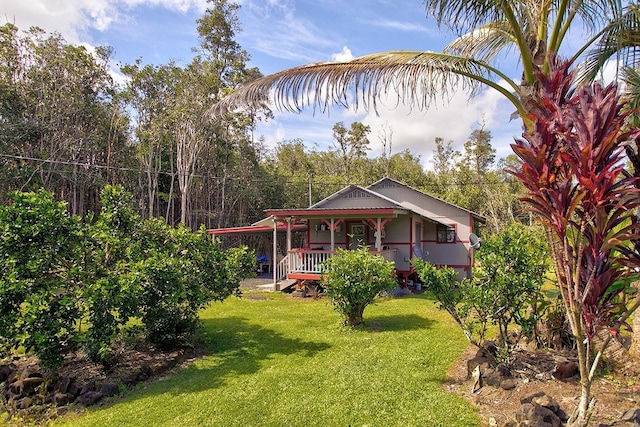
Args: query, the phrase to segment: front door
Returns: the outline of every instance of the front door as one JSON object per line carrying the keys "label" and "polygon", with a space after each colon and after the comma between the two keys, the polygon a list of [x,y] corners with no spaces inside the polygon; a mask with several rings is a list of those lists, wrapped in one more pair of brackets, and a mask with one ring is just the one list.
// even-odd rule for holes
{"label": "front door", "polygon": [[360,245],[367,245],[367,238],[368,226],[361,222],[349,223],[349,227],[347,235],[348,237],[348,244],[349,250],[353,250],[357,249]]}

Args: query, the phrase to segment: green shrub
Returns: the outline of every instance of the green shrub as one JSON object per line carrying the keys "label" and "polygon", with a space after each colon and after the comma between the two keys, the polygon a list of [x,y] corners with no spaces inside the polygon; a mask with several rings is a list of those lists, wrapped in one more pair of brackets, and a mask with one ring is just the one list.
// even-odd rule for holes
{"label": "green shrub", "polygon": [[64,203],[55,201],[53,195],[44,191],[34,193],[15,193],[11,196],[12,204],[0,207],[0,351],[4,356],[17,347],[23,347],[25,351],[32,351],[39,356],[43,365],[53,370],[62,362],[64,353],[76,346],[79,338],[75,325],[82,312],[78,275],[79,241],[78,234],[79,222],[70,216]]}
{"label": "green shrub", "polygon": [[356,326],[363,322],[363,313],[366,306],[372,303],[377,295],[383,290],[393,288],[397,285],[394,264],[385,260],[381,257],[370,253],[367,247],[361,247],[356,250],[346,250],[338,248],[335,254],[324,262],[325,272],[323,280],[324,292],[330,299],[336,311],[343,315],[345,324],[349,326]]}
{"label": "green shrub", "polygon": [[439,304],[439,308],[446,310],[461,328],[471,343],[483,349],[488,325],[497,325],[506,355],[510,354],[509,341],[507,337],[507,327],[514,322],[525,335],[531,336],[539,316],[539,303],[542,298],[541,287],[547,267],[546,262],[547,256],[546,245],[540,231],[514,222],[501,232],[487,240],[477,252],[478,268],[474,269],[474,279],[458,281],[455,270],[447,267],[438,268],[426,261],[416,258],[411,261],[426,289],[432,292]]}
{"label": "green shrub", "polygon": [[45,366],[53,370],[62,362],[65,354],[82,346],[93,360],[108,367],[114,363],[112,347],[115,340],[132,317],[142,321],[147,339],[159,347],[168,348],[182,344],[198,327],[198,311],[213,301],[221,301],[233,294],[238,294],[239,280],[252,274],[256,256],[245,248],[223,251],[202,228],[196,233],[185,227],[172,228],[159,219],[142,220],[133,207],[131,195],[119,187],[106,186],[101,195],[102,209],[98,217],[88,216],[82,224],[78,218],[70,216],[64,203],[56,202],[52,194],[45,191],[34,193],[14,193],[11,205],[0,207],[0,356],[6,356],[19,347],[38,355]]}
{"label": "green shrub", "polygon": [[500,337],[506,342],[508,326],[513,323],[520,327],[521,332],[529,338],[533,338],[535,326],[539,318],[538,304],[543,298],[541,287],[548,267],[547,263],[548,255],[546,239],[539,227],[533,227],[514,222],[508,226],[504,230],[485,241],[477,254],[478,268],[474,270],[474,284],[489,294],[487,310],[490,314],[491,322],[499,327]]}
{"label": "green shrub", "polygon": [[132,264],[134,281],[139,293],[137,300],[140,311],[140,318],[146,327],[148,340],[162,348],[170,348],[185,343],[187,337],[196,331],[198,324],[198,311],[213,301],[221,301],[231,295],[239,293],[239,281],[252,273],[250,266],[255,265],[255,255],[244,248],[227,251],[223,251],[202,228],[196,233],[183,226],[172,228],[159,219],[147,219],[142,224],[130,251],[136,258],[136,262]]}

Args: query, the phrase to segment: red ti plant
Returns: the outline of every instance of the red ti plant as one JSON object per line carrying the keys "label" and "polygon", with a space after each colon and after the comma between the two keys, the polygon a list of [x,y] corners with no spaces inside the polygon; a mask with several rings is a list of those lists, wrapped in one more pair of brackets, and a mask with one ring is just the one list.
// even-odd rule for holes
{"label": "red ti plant", "polygon": [[[640,203],[640,190],[635,186],[637,178],[623,175],[625,146],[640,137],[640,131],[623,132],[626,113],[622,111],[615,85],[604,87],[597,83],[573,89],[573,75],[568,64],[555,59],[553,71],[548,75],[538,74],[539,92],[529,106],[529,118],[534,126],[511,146],[522,162],[522,169],[511,171],[525,186],[527,193],[523,200],[545,226],[558,283],[563,299],[567,317],[577,344],[581,383],[581,400],[569,424],[579,427],[588,423],[595,401],[591,399],[591,384],[600,359],[612,336],[616,335],[621,327],[629,327],[626,320],[638,306],[640,301],[630,306],[624,304],[622,297],[640,265],[640,258],[632,243],[638,236],[640,228],[633,218]],[[593,338],[602,329],[610,331],[606,340],[598,346]]]}

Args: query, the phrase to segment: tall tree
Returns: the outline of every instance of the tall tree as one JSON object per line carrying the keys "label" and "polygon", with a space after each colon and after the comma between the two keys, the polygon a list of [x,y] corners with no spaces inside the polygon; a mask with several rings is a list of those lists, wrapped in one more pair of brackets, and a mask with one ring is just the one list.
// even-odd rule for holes
{"label": "tall tree", "polygon": [[465,151],[460,163],[471,170],[474,173],[480,176],[484,176],[494,164],[496,150],[492,147],[490,142],[492,138],[490,131],[481,128],[479,129],[474,129],[464,146]]}
{"label": "tall tree", "polygon": [[355,180],[359,182],[361,177],[355,175],[354,169],[357,164],[366,158],[366,152],[370,149],[368,135],[371,131],[371,127],[360,122],[352,122],[349,129],[346,129],[343,122],[338,122],[333,127],[333,134],[338,152],[342,161],[343,173],[349,182]]}
{"label": "tall tree", "polygon": [[436,137],[435,142],[436,148],[433,150],[434,154],[432,160],[434,171],[437,175],[442,175],[447,174],[451,171],[455,164],[457,158],[461,154],[453,148],[453,143],[452,139],[445,144],[443,139],[440,137]]}
{"label": "tall tree", "polygon": [[121,154],[126,158],[126,120],[121,106],[114,98],[115,86],[107,68],[111,50],[99,47],[92,55],[84,47],[70,45],[58,34],[48,35],[38,27],[22,33],[12,23],[0,27],[0,153],[0,172],[3,176],[0,192],[16,189],[34,189],[43,186],[69,202],[69,208],[74,213],[81,214],[98,209],[97,195],[107,176],[105,165]]}
{"label": "tall tree", "polygon": [[176,86],[179,78],[180,70],[172,63],[160,66],[142,65],[142,59],[137,59],[134,64],[126,64],[120,69],[128,79],[123,95],[131,111],[133,122],[134,140],[141,169],[139,181],[140,192],[147,197],[141,200],[141,208],[145,213],[145,217],[152,217],[158,214],[159,208],[160,177],[162,173],[166,173],[169,169],[163,161],[163,157],[172,146],[171,141],[173,137],[170,127],[170,106],[175,105],[176,97]]}

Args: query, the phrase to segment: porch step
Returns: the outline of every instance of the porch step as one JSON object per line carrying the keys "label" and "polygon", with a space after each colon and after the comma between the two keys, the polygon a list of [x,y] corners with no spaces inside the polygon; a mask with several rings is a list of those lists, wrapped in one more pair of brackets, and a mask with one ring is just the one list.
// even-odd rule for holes
{"label": "porch step", "polygon": [[295,279],[285,279],[278,282],[278,287],[280,291],[283,291],[291,287],[297,283],[297,280]]}

